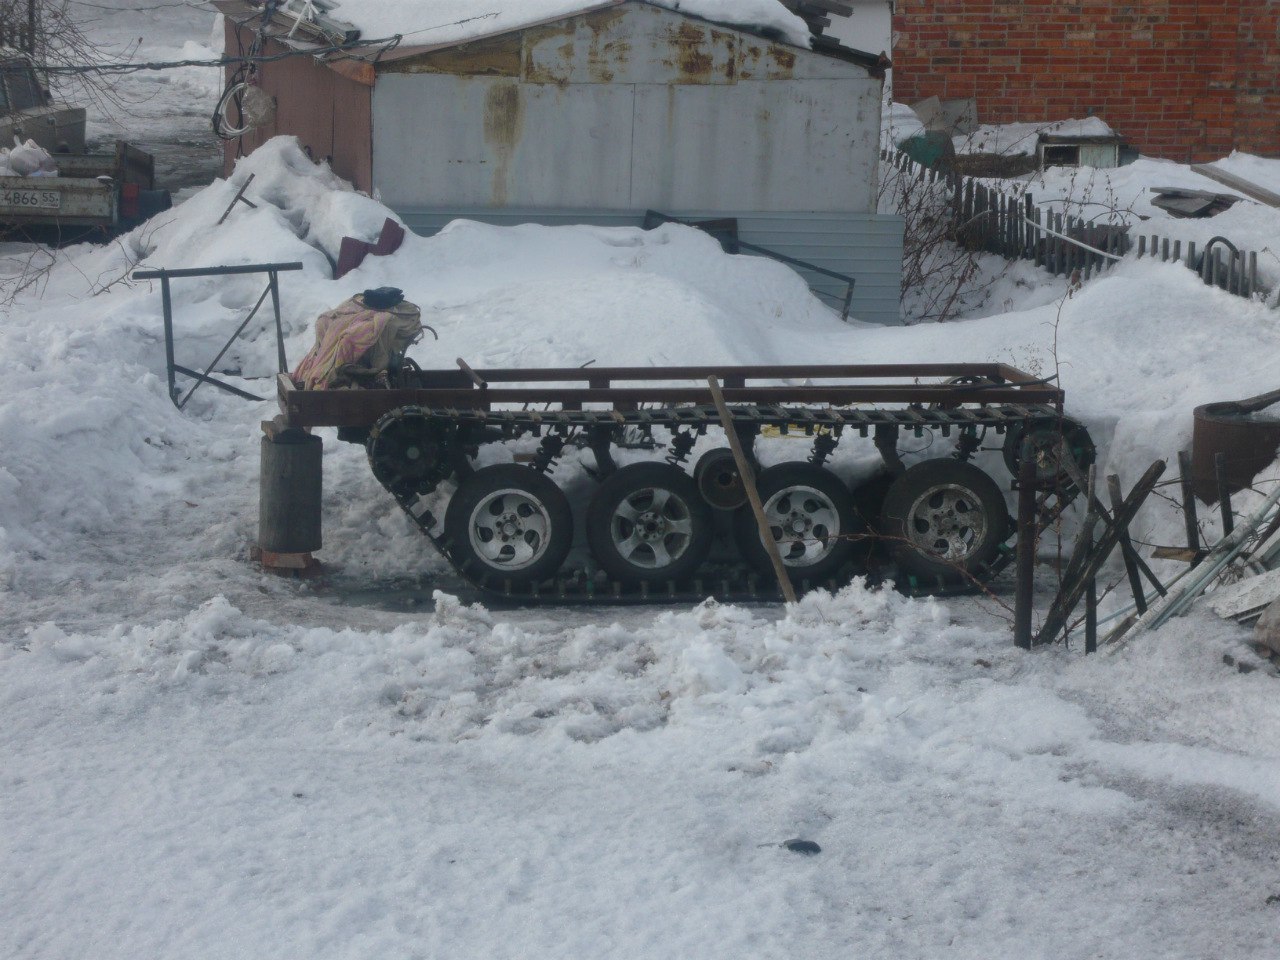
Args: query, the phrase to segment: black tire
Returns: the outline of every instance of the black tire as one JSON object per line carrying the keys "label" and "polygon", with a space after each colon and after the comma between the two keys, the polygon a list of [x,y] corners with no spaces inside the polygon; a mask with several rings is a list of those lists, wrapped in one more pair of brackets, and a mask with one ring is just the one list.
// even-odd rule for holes
{"label": "black tire", "polygon": [[1004,497],[995,481],[974,465],[949,458],[919,462],[894,481],[885,498],[879,534],[886,539],[892,556],[904,572],[929,580],[954,583],[981,576],[984,567],[992,560],[1009,533],[1009,520]]}
{"label": "black tire", "polygon": [[568,498],[549,478],[529,467],[518,464],[502,464],[479,469],[462,482],[446,508],[444,533],[452,557],[467,574],[481,580],[527,584],[552,579],[566,559],[573,541],[573,518]]}
{"label": "black tire", "polygon": [[[794,579],[819,584],[831,578],[850,558],[858,541],[851,538],[866,534],[868,528],[856,515],[851,494],[843,482],[829,470],[804,462],[789,462],[770,467],[761,472],[757,481],[758,492],[785,567]],[[735,514],[735,537],[741,554],[748,563],[762,572],[773,572],[772,562],[762,540],[754,513],[748,503]],[[798,527],[788,532],[782,522],[792,519]]]}
{"label": "black tire", "polygon": [[1037,456],[1035,487],[1044,490],[1065,487],[1071,485],[1071,478],[1059,463],[1064,455],[1070,455],[1083,475],[1096,460],[1096,448],[1086,428],[1077,421],[1065,418],[1061,420],[1035,420],[1025,430],[1022,424],[1012,427],[1007,431],[1002,449],[1002,455],[1007,468],[1016,479],[1020,474],[1023,437],[1030,437]]}
{"label": "black tire", "polygon": [[683,470],[668,463],[632,463],[616,471],[601,484],[588,504],[586,537],[593,556],[608,576],[618,581],[656,583],[689,579],[706,559],[714,540],[713,512],[700,495],[694,482]]}

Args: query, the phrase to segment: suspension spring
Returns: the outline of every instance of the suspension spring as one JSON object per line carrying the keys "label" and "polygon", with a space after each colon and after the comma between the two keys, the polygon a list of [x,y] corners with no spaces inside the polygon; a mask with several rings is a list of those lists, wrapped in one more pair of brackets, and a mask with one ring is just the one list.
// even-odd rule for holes
{"label": "suspension spring", "polygon": [[838,440],[832,435],[828,433],[819,433],[814,437],[813,448],[809,460],[814,466],[823,467],[838,445]]}
{"label": "suspension spring", "polygon": [[543,474],[547,474],[561,455],[567,442],[567,438],[563,433],[555,432],[549,432],[542,439],[535,457],[532,468]]}
{"label": "suspension spring", "polygon": [[691,432],[675,432],[672,437],[669,451],[666,458],[667,462],[674,466],[683,465],[688,459],[696,442],[696,436]]}

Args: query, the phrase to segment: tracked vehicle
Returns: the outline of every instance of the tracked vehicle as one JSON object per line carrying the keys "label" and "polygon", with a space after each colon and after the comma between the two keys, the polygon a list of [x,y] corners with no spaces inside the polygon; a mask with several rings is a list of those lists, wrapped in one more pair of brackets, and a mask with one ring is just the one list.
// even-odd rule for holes
{"label": "tracked vehicle", "polygon": [[[522,601],[636,602],[683,599],[777,599],[767,553],[713,402],[708,377],[719,378],[731,421],[748,457],[772,536],[798,589],[838,586],[866,567],[874,544],[883,547],[902,584],[917,591],[952,591],[988,582],[1011,562],[1014,528],[1004,496],[1026,450],[1035,457],[1036,517],[1041,529],[1054,522],[1079,491],[1076,480],[1095,455],[1087,430],[1064,415],[1062,391],[1043,380],[1001,364],[542,369],[473,370],[460,360],[458,369],[422,370],[409,362],[381,389],[302,390],[286,375],[278,383],[283,427],[338,427],[341,439],[365,444],[373,474],[463,578],[488,595]],[[879,476],[853,488],[830,467],[837,446],[864,438],[874,444],[884,464]],[[554,478],[556,463],[574,449],[586,451],[593,487],[578,511]],[[762,468],[757,455],[778,435],[806,438],[805,457]],[[898,454],[901,436],[933,434],[935,456],[907,467]],[[996,441],[1004,453],[1000,477],[992,476],[973,462]],[[589,560],[569,564],[578,517],[584,523]],[[732,544],[726,559],[711,559],[716,540]],[[694,462],[692,452],[704,436],[714,445]],[[512,447],[511,457],[481,450],[496,445]]]}

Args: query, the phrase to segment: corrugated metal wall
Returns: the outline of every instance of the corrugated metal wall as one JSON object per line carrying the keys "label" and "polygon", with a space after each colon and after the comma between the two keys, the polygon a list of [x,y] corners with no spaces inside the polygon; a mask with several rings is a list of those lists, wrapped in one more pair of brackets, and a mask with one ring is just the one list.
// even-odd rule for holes
{"label": "corrugated metal wall", "polygon": [[374,185],[391,206],[636,210],[658,208],[874,213],[878,166],[881,83],[860,66],[707,23],[644,4],[628,4],[477,43],[382,65],[374,93]]}
{"label": "corrugated metal wall", "polygon": [[[662,210],[678,219],[697,220],[736,216],[741,240],[856,278],[851,316],[862,321],[891,325],[900,323],[900,285],[904,222],[898,217],[843,213],[797,213]],[[428,237],[440,231],[449,221],[462,218],[500,225],[535,223],[555,226],[586,224],[601,226],[641,226],[644,212],[526,209],[430,208],[401,205],[394,210],[414,232]],[[832,306],[846,294],[845,283],[801,269],[800,274]]]}

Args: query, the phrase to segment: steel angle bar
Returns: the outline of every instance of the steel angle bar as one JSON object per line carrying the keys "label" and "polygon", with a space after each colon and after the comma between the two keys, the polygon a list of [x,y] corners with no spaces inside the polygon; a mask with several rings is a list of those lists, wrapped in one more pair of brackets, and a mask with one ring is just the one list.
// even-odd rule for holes
{"label": "steel angle bar", "polygon": [[[211,376],[208,376],[206,371],[205,378],[206,382],[223,390],[247,400],[259,402],[265,402],[271,398],[261,397],[226,383]],[[174,364],[174,371],[188,377],[199,378],[203,375],[182,365]]]}
{"label": "steel angle bar", "polygon": [[199,387],[206,382],[210,382],[214,385],[225,388],[221,382],[210,380],[210,374],[236,340],[254,318],[274,288],[270,285],[263,292],[253,309],[222,348],[204,372],[197,377],[196,381],[181,401],[177,402],[178,409],[182,410]]}
{"label": "steel angle bar", "polygon": [[[138,270],[131,276],[136,280],[160,280],[161,287],[163,323],[166,357],[167,386],[170,398],[179,409],[183,409],[197,388],[204,383],[241,397],[257,401],[263,399],[233,387],[211,376],[212,371],[231,345],[257,313],[268,296],[272,297],[277,343],[278,373],[287,373],[287,360],[285,355],[279,295],[278,273],[300,271],[305,267],[300,261],[201,268]],[[203,374],[199,374],[175,363],[175,339],[171,283],[172,279],[255,274],[268,273],[268,286],[248,317],[219,353]],[[196,377],[196,382],[183,398],[179,401],[175,374]]]}
{"label": "steel angle bar", "polygon": [[1170,590],[1169,594],[1149,610],[1148,615],[1136,623],[1136,632],[1159,628],[1175,616],[1185,612],[1232,561],[1238,557],[1261,527],[1275,516],[1280,498],[1280,485],[1262,505],[1230,534],[1215,544],[1187,584],[1176,590]]}

